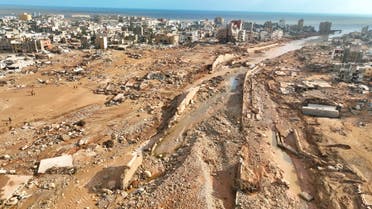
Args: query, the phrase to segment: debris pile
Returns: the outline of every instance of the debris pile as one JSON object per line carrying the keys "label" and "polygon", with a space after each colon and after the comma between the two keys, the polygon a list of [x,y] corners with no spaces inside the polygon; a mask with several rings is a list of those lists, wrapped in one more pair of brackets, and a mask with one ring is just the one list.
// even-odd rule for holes
{"label": "debris pile", "polygon": [[42,75],[51,76],[53,76],[57,79],[55,80],[60,80],[63,78],[67,81],[71,82],[76,81],[78,81],[83,78],[87,76],[87,71],[80,67],[77,67],[77,68],[69,70],[53,70],[45,72],[42,72]]}
{"label": "debris pile", "polygon": [[38,150],[41,151],[45,150],[49,146],[51,146],[62,143],[62,142],[80,138],[85,135],[83,126],[85,122],[83,121],[78,121],[74,123],[63,122],[56,124],[46,125],[40,128],[36,129],[34,133],[35,140],[32,144],[24,146],[20,149],[25,150],[33,149],[31,150],[36,151]]}

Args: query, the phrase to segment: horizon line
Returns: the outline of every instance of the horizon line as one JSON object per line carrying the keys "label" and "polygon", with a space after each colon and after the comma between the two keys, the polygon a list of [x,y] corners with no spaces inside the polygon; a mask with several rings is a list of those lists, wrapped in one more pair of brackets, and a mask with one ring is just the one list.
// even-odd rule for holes
{"label": "horizon line", "polygon": [[73,6],[51,5],[32,5],[34,4],[28,5],[8,4],[4,4],[0,3],[0,6],[21,7],[29,7],[52,8],[50,7],[59,8],[67,8],[94,9],[111,9],[116,10],[120,9],[135,10],[148,10],[169,11],[197,11],[218,12],[242,12],[263,13],[271,13],[292,14],[305,14],[326,15],[334,15],[341,16],[346,15],[355,16],[372,17],[372,14],[362,13],[336,13],[308,12],[304,12],[282,11],[263,11],[241,10],[221,10],[213,9],[209,10],[203,9],[174,9],[156,8],[152,9],[148,8],[135,8],[119,7],[117,8],[101,6],[102,7],[84,6]]}

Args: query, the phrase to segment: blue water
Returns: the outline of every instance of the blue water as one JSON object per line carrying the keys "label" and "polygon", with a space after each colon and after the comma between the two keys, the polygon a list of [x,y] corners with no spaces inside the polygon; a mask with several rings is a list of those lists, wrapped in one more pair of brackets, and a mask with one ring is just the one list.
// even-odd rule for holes
{"label": "blue water", "polygon": [[208,19],[212,20],[219,15],[227,20],[240,19],[247,21],[250,21],[261,24],[269,20],[277,22],[281,19],[285,19],[287,24],[296,24],[299,19],[303,18],[305,21],[305,25],[309,25],[313,26],[317,29],[320,22],[325,21],[331,21],[333,25],[332,29],[343,30],[343,32],[360,31],[363,26],[369,25],[372,30],[372,15],[346,15],[324,14],[283,13],[275,12],[245,12],[223,11],[198,11],[176,10],[156,10],[134,9],[108,8],[89,8],[67,7],[51,7],[29,6],[0,6],[0,16],[9,15],[15,15],[23,12],[27,12],[31,13],[36,12],[41,12],[42,14],[51,13],[64,14],[67,16],[73,14],[103,14],[101,15],[115,14],[129,16],[143,16],[155,18],[177,19],[182,20],[197,20]]}

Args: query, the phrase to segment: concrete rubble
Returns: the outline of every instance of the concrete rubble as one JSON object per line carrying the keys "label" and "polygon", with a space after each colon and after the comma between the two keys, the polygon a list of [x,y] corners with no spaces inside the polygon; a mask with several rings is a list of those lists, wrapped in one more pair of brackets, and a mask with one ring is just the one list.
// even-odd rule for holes
{"label": "concrete rubble", "polygon": [[45,159],[41,160],[37,172],[40,174],[46,173],[49,170],[47,169],[56,168],[66,168],[73,167],[73,159],[71,155],[63,155],[58,157]]}
{"label": "concrete rubble", "polygon": [[314,199],[313,196],[312,197],[309,193],[305,192],[301,192],[300,195],[300,197],[309,202],[313,200]]}
{"label": "concrete rubble", "polygon": [[193,88],[188,90],[188,91],[181,95],[181,96],[179,99],[180,101],[178,105],[177,106],[175,115],[170,119],[170,123],[168,124],[172,124],[175,123],[178,119],[183,113],[187,107],[188,105],[192,104],[193,99],[198,91],[199,91],[200,87],[197,87]]}
{"label": "concrete rubble", "polygon": [[218,67],[220,65],[227,62],[232,61],[235,57],[235,55],[231,54],[226,54],[224,55],[219,55],[213,63],[212,66],[212,71],[215,71]]}
{"label": "concrete rubble", "polygon": [[303,114],[308,115],[321,117],[325,117],[336,118],[340,117],[340,112],[337,108],[336,106],[332,106],[315,104],[308,104],[307,106],[303,106],[302,109]]}
{"label": "concrete rubble", "polygon": [[20,191],[32,178],[32,176],[11,175],[0,175],[0,183],[1,181],[0,187],[1,191],[0,196],[0,202],[5,202],[6,205],[15,205],[17,202],[17,198],[13,198],[17,196],[17,194],[16,193]]}
{"label": "concrete rubble", "polygon": [[[252,208],[326,208],[333,209],[346,208],[355,209],[371,207],[370,175],[371,165],[371,137],[368,131],[371,127],[371,55],[369,51],[372,32],[354,33],[338,38],[315,41],[308,45],[310,39],[292,40],[318,34],[312,26],[303,26],[303,19],[298,24],[285,27],[270,21],[260,25],[233,19],[227,24],[220,18],[187,23],[180,21],[142,17],[72,15],[68,18],[57,15],[39,15],[34,20],[27,14],[22,14],[24,20],[0,18],[2,26],[15,29],[29,35],[28,39],[13,30],[7,30],[7,38],[0,31],[0,47],[6,54],[0,56],[0,168],[1,208]],[[51,32],[51,22],[56,23]]]}
{"label": "concrete rubble", "polygon": [[372,195],[364,194],[362,194],[361,197],[363,205],[367,207],[368,209],[368,207],[372,207]]}
{"label": "concrete rubble", "polygon": [[126,188],[128,187],[131,180],[132,180],[133,176],[141,164],[142,164],[143,158],[141,151],[138,152],[134,153],[133,153],[129,156],[131,157],[129,161],[125,166],[125,168],[121,178],[122,178],[122,188]]}

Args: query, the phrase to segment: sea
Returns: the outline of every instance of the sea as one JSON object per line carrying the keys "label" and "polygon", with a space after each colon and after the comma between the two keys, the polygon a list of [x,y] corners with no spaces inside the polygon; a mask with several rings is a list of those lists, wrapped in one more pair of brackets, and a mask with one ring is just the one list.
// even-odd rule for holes
{"label": "sea", "polygon": [[0,16],[15,15],[26,12],[33,14],[34,12],[44,14],[63,14],[67,17],[74,14],[103,15],[143,16],[154,18],[162,18],[174,20],[194,21],[207,19],[212,20],[216,17],[222,17],[227,21],[240,19],[246,21],[262,24],[267,21],[279,22],[280,19],[284,19],[287,24],[296,24],[299,19],[304,19],[306,25],[314,26],[317,30],[320,22],[327,21],[332,22],[332,30],[342,30],[342,34],[361,30],[365,26],[369,26],[372,30],[372,13],[368,15],[330,14],[293,13],[271,12],[220,11],[211,11],[189,10],[159,10],[137,9],[108,8],[68,7],[31,6],[5,6],[0,5]]}

